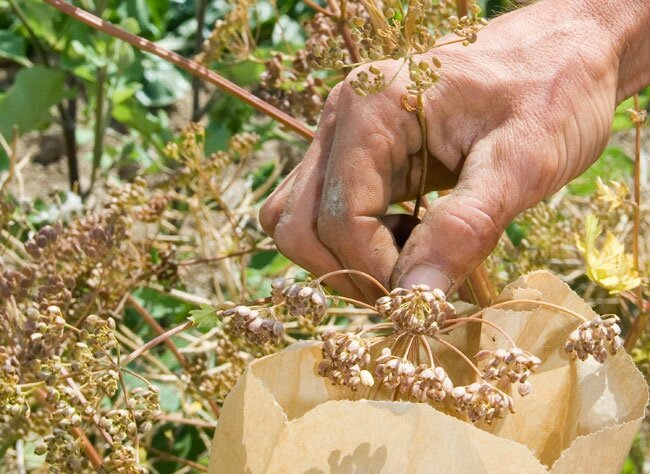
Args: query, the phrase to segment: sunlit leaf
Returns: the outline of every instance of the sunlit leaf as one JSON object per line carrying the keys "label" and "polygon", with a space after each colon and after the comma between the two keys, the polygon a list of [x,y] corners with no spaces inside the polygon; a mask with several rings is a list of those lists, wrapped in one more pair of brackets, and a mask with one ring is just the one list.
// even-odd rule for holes
{"label": "sunlit leaf", "polygon": [[585,223],[585,229],[583,239],[576,233],[576,244],[585,259],[587,266],[587,276],[593,281],[614,294],[634,289],[642,283],[638,273],[634,268],[632,256],[626,253],[624,246],[613,233],[608,231],[601,249],[597,247],[596,242],[603,232],[596,215],[588,214]]}

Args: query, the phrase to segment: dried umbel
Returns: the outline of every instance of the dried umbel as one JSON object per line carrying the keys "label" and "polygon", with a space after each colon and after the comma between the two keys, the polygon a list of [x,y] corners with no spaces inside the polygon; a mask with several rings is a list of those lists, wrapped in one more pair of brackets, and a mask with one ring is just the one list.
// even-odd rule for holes
{"label": "dried umbel", "polygon": [[283,279],[274,279],[272,283],[272,295],[275,303],[280,306],[284,305],[291,316],[304,320],[305,317],[309,317],[312,326],[316,326],[320,324],[328,308],[328,301],[322,288],[318,282],[312,285],[308,284],[288,283]]}
{"label": "dried umbel", "polygon": [[388,296],[381,297],[376,302],[376,307],[379,315],[393,322],[395,334],[407,333],[411,335],[424,335],[435,336],[447,319],[455,316],[455,308],[447,302],[445,294],[439,289],[432,290],[426,285],[416,285],[410,290],[399,288],[393,289]]}
{"label": "dried umbel", "polygon": [[452,392],[452,397],[457,410],[463,412],[467,413],[468,417],[471,422],[484,421],[489,424],[495,419],[503,417],[507,410],[514,414],[514,404],[511,397],[487,382],[477,382],[466,386],[459,386],[454,388]]}
{"label": "dried umbel", "polygon": [[249,12],[255,3],[248,0],[235,0],[231,2],[231,8],[224,18],[216,21],[213,30],[208,38],[204,41],[201,52],[193,59],[202,64],[208,64],[212,61],[235,60],[247,60],[255,46],[254,38],[250,28]]}
{"label": "dried umbel", "polygon": [[542,362],[539,358],[517,347],[510,349],[499,349],[495,351],[484,350],[478,353],[475,357],[479,362],[484,360],[483,379],[487,381],[494,382],[502,387],[507,388],[512,384],[518,383],[518,390],[520,395],[524,396],[530,393],[531,386],[528,380],[529,377]]}
{"label": "dried umbel", "polygon": [[283,324],[271,315],[271,311],[265,308],[256,309],[245,306],[238,306],[224,311],[223,310],[222,316],[230,319],[234,334],[239,335],[243,335],[251,344],[258,344],[277,343],[283,339],[284,333],[284,328]]}
{"label": "dried umbel", "polygon": [[619,336],[621,332],[619,325],[620,319],[615,315],[610,315],[604,318],[599,316],[583,323],[575,330],[570,334],[564,348],[567,353],[574,359],[586,360],[590,355],[599,362],[603,363],[609,354],[614,354],[623,347],[623,341]]}
{"label": "dried umbel", "polygon": [[323,360],[318,367],[318,371],[321,376],[328,377],[335,384],[344,385],[355,391],[359,384],[369,387],[374,384],[372,376],[366,368],[371,361],[368,342],[353,333],[337,334],[333,332],[326,332],[323,337],[323,345],[322,350]]}
{"label": "dried umbel", "polygon": [[[480,318],[486,309],[466,317],[458,317],[453,305],[447,301],[444,292],[424,285],[413,285],[410,289],[396,288],[378,299],[375,305],[378,315],[386,321],[360,329],[354,333],[325,333],[322,351],[322,361],[318,367],[319,374],[329,379],[333,384],[348,387],[362,397],[396,400],[411,400],[420,402],[439,403],[451,398],[455,409],[466,414],[471,422],[483,421],[488,424],[514,410],[514,403],[508,391],[515,385],[520,396],[525,397],[532,392],[530,377],[542,362],[539,357],[516,346],[512,338],[496,323]],[[580,326],[570,334],[566,347],[568,353],[583,360],[590,354],[599,362],[603,362],[608,350],[613,354],[621,347],[617,317],[587,319],[570,309],[536,300],[519,299],[495,304],[492,309],[529,305],[552,309],[565,317],[580,320]],[[470,323],[479,323],[490,327],[502,336],[509,347],[478,351],[474,362],[451,343],[447,336],[457,328]],[[476,382],[456,386],[446,370],[447,358],[455,354],[476,376]],[[285,297],[279,290],[284,287],[279,282],[274,288],[274,298],[279,300]],[[452,352],[440,361],[435,355],[440,349]]]}

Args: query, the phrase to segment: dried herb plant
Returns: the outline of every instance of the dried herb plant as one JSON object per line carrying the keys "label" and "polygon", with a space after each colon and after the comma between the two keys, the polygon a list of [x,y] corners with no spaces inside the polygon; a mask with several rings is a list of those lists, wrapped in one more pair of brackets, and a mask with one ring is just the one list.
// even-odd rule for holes
{"label": "dried herb plant", "polygon": [[[153,438],[181,427],[195,428],[206,452],[225,397],[252,359],[277,351],[301,338],[323,339],[321,375],[350,390],[351,397],[426,402],[444,409],[446,403],[471,421],[492,421],[514,410],[511,389],[525,397],[532,389],[528,379],[541,360],[514,345],[468,357],[450,344],[448,335],[461,325],[493,324],[481,319],[482,311],[460,318],[442,292],[422,286],[389,290],[373,305],[329,294],[324,286],[329,275],[301,282],[289,274],[272,281],[269,298],[252,299],[246,269],[251,253],[274,248],[255,223],[255,206],[263,193],[243,180],[261,138],[248,132],[234,135],[227,150],[206,154],[204,127],[192,123],[164,149],[169,167],[161,178],[112,187],[104,204],[73,218],[34,230],[8,196],[4,180],[0,192],[0,424],[9,470],[24,456],[25,445],[31,445],[52,472],[146,472],[153,459],[172,461],[189,469],[206,470],[204,465],[170,450],[166,453],[152,446]],[[314,135],[297,117],[315,125],[330,87],[360,64],[368,66],[350,81],[359,95],[377,93],[392,80],[371,63],[383,59],[402,59],[411,81],[404,91],[403,107],[417,114],[426,144],[423,94],[445,73],[436,57],[425,62],[420,55],[451,42],[472,44],[484,22],[477,7],[464,2],[332,0],[325,6],[307,0],[316,13],[305,25],[305,49],[258,58],[250,24],[253,1],[236,0],[206,41],[202,52],[192,62],[59,0],[45,2],[95,28],[159,56],[231,93],[306,139]],[[524,253],[502,246],[493,264],[493,276],[514,279],[521,271],[550,266],[584,275],[581,251],[588,263],[590,280],[575,283],[605,307],[613,289],[621,308],[622,324],[631,328],[628,347],[634,346],[646,326],[648,304],[640,283],[650,262],[638,228],[649,219],[641,198],[637,171],[632,200],[621,183],[601,184],[597,201],[578,204],[593,211],[588,235],[569,224],[577,205],[570,199],[561,210],[556,202],[530,211],[521,218],[530,226]],[[569,335],[564,349],[571,358],[603,360],[622,346],[617,316],[587,320],[564,307],[551,308],[575,320],[575,331]],[[212,62],[235,62],[244,60],[266,63],[256,96],[204,67]],[[136,296],[144,288],[193,307],[190,321],[168,328]],[[474,383],[455,383],[430,348],[439,344],[464,361],[476,377]],[[136,312],[151,338],[144,342],[125,322],[126,307]],[[161,390],[176,392],[180,408],[170,413],[161,407]],[[601,248],[596,217],[616,233]],[[495,304],[492,308],[541,306],[543,301],[518,301]],[[645,118],[637,106],[632,115],[638,135]],[[171,366],[151,351],[164,344]],[[207,286],[193,280],[198,268],[209,276]],[[277,175],[272,175],[260,189],[269,189]],[[572,244],[577,229],[582,250]],[[426,174],[426,150],[423,146],[423,178]],[[648,353],[646,340],[636,359]],[[632,243],[633,257],[621,247]],[[626,216],[633,209],[632,230]],[[641,146],[637,138],[637,170]]]}

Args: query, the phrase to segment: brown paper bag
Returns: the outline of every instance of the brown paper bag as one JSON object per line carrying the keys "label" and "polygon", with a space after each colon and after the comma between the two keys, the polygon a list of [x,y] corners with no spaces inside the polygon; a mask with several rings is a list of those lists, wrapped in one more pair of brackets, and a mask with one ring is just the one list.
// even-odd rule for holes
{"label": "brown paper bag", "polygon": [[[570,362],[562,349],[568,334],[577,323],[544,307],[530,310],[488,310],[483,318],[499,323],[513,338],[517,345],[539,356],[543,362],[531,380],[534,391],[524,399],[513,393],[518,413],[510,414],[490,425],[468,423],[422,403],[348,400],[348,393],[316,374],[316,366],[321,359],[320,344],[313,342],[298,343],[281,352],[253,362],[226,399],[213,442],[209,473],[473,473],[619,473],[644,414],[649,395],[644,379],[628,355],[622,352],[600,364],[592,360]],[[505,289],[499,300],[536,299],[567,307],[589,318],[596,315],[568,286],[547,272],[537,272],[521,278]],[[467,330],[455,340],[467,354],[474,354],[477,347],[490,349],[503,347],[502,336],[486,324],[481,332]]]}

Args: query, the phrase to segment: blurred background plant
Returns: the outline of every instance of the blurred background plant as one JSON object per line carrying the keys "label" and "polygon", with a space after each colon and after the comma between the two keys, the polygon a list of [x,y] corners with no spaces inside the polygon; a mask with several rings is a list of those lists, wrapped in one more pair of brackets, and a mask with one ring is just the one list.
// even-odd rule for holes
{"label": "blurred background plant", "polygon": [[[265,302],[275,277],[303,280],[309,276],[278,253],[258,225],[256,215],[262,200],[303,155],[308,143],[248,105],[154,56],[75,20],[37,0],[0,0],[0,349],[0,472],[61,472],[104,471],[205,472],[207,454],[222,401],[250,359],[273,352],[299,338],[318,337],[326,328],[344,329],[353,321],[374,317],[371,310],[345,308],[341,297],[323,322],[314,317],[317,306],[289,313],[242,315],[228,310],[235,304]],[[191,58],[298,120],[314,126],[329,90],[357,64],[390,55],[403,56],[394,42],[378,52],[369,23],[366,2],[351,0],[293,0],[279,1],[75,0],[74,4],[160,47]],[[643,139],[643,117],[650,95],[647,91],[621,104],[614,118],[611,142],[595,166],[545,202],[521,215],[510,227],[485,267],[496,289],[527,271],[546,267],[560,276],[599,312],[620,314],[631,353],[646,377],[650,376],[650,337],[643,331],[649,309],[645,292],[650,261],[648,192],[648,141]],[[431,33],[453,29],[448,16],[468,14],[472,2],[437,1],[427,17]],[[627,473],[647,472],[650,455],[650,426],[646,422],[623,471]],[[487,18],[528,2],[491,0],[478,2]],[[390,21],[398,10],[380,12]]]}

